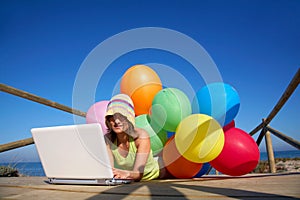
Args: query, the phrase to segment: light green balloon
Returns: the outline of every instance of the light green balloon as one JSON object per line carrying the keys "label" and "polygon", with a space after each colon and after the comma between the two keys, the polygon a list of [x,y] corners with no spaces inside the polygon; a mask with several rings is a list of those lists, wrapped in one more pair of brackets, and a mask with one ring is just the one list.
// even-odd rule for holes
{"label": "light green balloon", "polygon": [[[146,130],[150,137],[151,147],[154,156],[161,152],[167,140],[167,133],[166,131],[162,129],[160,130],[156,129],[154,130],[150,123],[150,119],[148,115],[146,114],[142,114],[144,115],[140,115],[135,118],[136,127]],[[155,130],[159,131],[156,134]]]}
{"label": "light green balloon", "polygon": [[191,115],[192,111],[191,104],[188,98],[185,93],[180,90],[176,88],[165,88],[156,94],[152,103],[151,114],[151,121],[158,126],[159,126],[163,129],[170,132],[175,132],[178,125],[184,118],[190,115]]}

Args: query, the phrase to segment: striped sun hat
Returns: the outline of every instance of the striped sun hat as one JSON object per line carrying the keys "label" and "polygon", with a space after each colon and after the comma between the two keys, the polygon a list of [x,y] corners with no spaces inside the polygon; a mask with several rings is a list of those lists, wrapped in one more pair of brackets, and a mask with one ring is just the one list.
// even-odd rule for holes
{"label": "striped sun hat", "polygon": [[119,113],[126,117],[135,127],[135,114],[134,109],[133,102],[129,96],[125,94],[118,94],[114,96],[113,96],[108,104],[106,112],[106,116],[113,115],[116,113]]}

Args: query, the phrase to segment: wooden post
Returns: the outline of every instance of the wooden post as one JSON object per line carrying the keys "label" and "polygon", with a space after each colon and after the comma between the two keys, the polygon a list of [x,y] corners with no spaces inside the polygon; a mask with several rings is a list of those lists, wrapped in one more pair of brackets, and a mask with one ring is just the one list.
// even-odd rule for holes
{"label": "wooden post", "polygon": [[275,106],[270,113],[267,118],[254,129],[249,133],[252,136],[262,128],[269,124],[271,121],[276,115],[284,105],[289,98],[293,93],[299,84],[300,82],[300,69],[299,67],[296,73],[288,86]]}
{"label": "wooden post", "polygon": [[67,112],[80,116],[85,117],[86,115],[86,113],[72,108],[66,106],[55,102],[41,97],[35,95],[6,85],[4,84],[0,84],[0,91],[1,91],[17,96],[30,100],[35,102],[49,106]]}
{"label": "wooden post", "polygon": [[298,149],[300,149],[300,142],[280,132],[274,129],[269,126],[267,126],[266,129],[272,133],[274,135],[286,142]]}
{"label": "wooden post", "polygon": [[264,128],[263,127],[258,138],[257,139],[256,144],[257,142],[257,146],[259,146],[262,140],[265,136],[266,132],[266,129]]}
{"label": "wooden post", "polygon": [[268,130],[265,134],[266,150],[267,150],[268,158],[268,160],[271,174],[272,173],[276,173],[275,161],[274,156],[273,148],[272,146],[271,135],[269,131]]}
{"label": "wooden post", "polygon": [[25,139],[9,143],[1,145],[0,146],[0,152],[2,152],[17,148],[33,144],[34,143],[33,138],[28,138],[26,139]]}
{"label": "wooden post", "polygon": [[252,136],[255,134],[265,126],[264,122],[261,122],[257,127],[252,130],[249,134]]}

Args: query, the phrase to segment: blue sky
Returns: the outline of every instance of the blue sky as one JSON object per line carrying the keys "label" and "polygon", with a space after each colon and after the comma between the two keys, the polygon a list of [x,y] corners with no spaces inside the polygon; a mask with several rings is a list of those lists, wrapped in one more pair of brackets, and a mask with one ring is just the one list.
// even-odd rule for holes
{"label": "blue sky", "polygon": [[[248,132],[254,128],[270,113],[299,67],[300,61],[300,2],[296,0],[260,1],[233,0],[225,1],[74,1],[28,1],[2,0],[0,4],[0,82],[71,107],[72,103],[73,88],[77,74],[84,61],[92,50],[102,42],[115,35],[125,31],[143,27],[158,27],[177,31],[193,39],[203,47],[214,61],[222,77],[223,81],[233,86],[239,93],[241,104],[239,112],[235,120],[236,126]],[[64,112],[1,92],[0,96],[1,122],[0,144],[31,137],[30,129],[34,127],[52,126],[70,124],[74,124],[73,115]],[[117,82],[125,71],[131,66],[138,63],[156,63],[173,68],[181,73],[192,83],[194,88],[198,89],[204,86],[203,80],[196,76],[189,63],[185,60],[169,52],[153,49],[141,49],[121,56],[106,68],[102,81],[98,84],[95,101],[108,100],[112,94]],[[270,125],[280,131],[299,141],[300,107],[299,87]],[[33,160],[37,160],[35,146],[31,146],[6,152],[0,154],[0,162],[8,160],[15,162]],[[274,150],[293,150],[295,149],[273,137]],[[163,84],[165,80],[170,88],[175,81],[161,73]],[[264,142],[259,148],[264,151]]]}

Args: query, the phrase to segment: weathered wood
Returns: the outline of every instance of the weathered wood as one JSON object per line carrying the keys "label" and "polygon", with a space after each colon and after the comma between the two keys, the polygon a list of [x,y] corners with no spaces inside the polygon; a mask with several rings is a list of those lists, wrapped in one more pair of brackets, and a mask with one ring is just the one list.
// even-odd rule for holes
{"label": "weathered wood", "polygon": [[300,69],[299,67],[297,72],[294,76],[290,83],[281,97],[266,119],[249,133],[250,135],[254,135],[257,132],[262,128],[270,123],[272,119],[273,119],[293,93],[299,84],[300,82]]}
{"label": "weathered wood", "polygon": [[251,136],[255,134],[264,127],[265,123],[264,125],[264,122],[262,122],[248,134],[252,135]]}
{"label": "weathered wood", "polygon": [[38,96],[24,91],[4,84],[0,84],[0,90],[7,93],[24,98],[35,102],[49,106],[60,110],[74,114],[80,116],[85,117],[86,115],[86,113],[69,107],[55,102]]}
{"label": "weathered wood", "polygon": [[271,135],[269,131],[268,130],[265,134],[265,140],[267,153],[268,155],[268,160],[271,174],[272,173],[276,173],[276,169],[275,164],[274,154],[272,144]]}
{"label": "weathered wood", "polygon": [[22,147],[33,144],[34,143],[33,138],[28,138],[26,139],[25,139],[17,141],[4,144],[0,145],[0,152],[2,152],[10,150],[17,148]]}
{"label": "weathered wood", "polygon": [[266,131],[266,129],[264,128],[262,128],[261,132],[258,138],[257,139],[256,144],[257,142],[257,146],[259,146],[261,142],[265,135]]}
{"label": "weathered wood", "polygon": [[[80,116],[85,117],[86,113],[69,107],[55,102],[38,96],[15,88],[4,84],[0,84],[0,91],[1,91],[26,99],[42,104],[61,110],[67,112]],[[0,145],[0,152],[2,152],[29,145],[34,143],[33,138],[29,138],[27,139],[21,140]]]}
{"label": "weathered wood", "polygon": [[271,133],[284,141],[298,149],[300,149],[300,142],[280,132],[274,129],[269,126],[267,126],[266,129],[271,132]]}
{"label": "weathered wood", "polygon": [[0,177],[0,199],[17,199],[26,200],[39,199],[43,200],[48,199],[102,199],[117,200],[121,199],[148,200],[165,200],[169,199],[176,200],[214,200],[235,200],[239,199],[246,200],[264,199],[271,200],[299,200],[300,196],[299,192],[300,184],[300,173],[281,173],[276,175],[270,174],[249,174],[242,176],[228,176],[224,175],[214,176],[211,175],[193,179],[166,179],[137,182],[120,186],[107,186],[69,185],[61,185],[49,184],[46,177],[28,176],[30,177]]}

